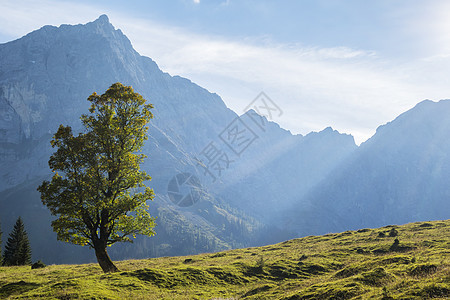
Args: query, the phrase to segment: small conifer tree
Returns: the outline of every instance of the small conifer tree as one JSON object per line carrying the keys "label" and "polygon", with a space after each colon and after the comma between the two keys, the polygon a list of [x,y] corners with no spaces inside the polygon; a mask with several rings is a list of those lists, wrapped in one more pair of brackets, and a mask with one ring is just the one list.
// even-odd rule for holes
{"label": "small conifer tree", "polygon": [[31,249],[28,238],[27,232],[25,231],[24,224],[20,216],[16,222],[12,231],[9,236],[5,248],[3,265],[13,266],[26,265],[31,264]]}

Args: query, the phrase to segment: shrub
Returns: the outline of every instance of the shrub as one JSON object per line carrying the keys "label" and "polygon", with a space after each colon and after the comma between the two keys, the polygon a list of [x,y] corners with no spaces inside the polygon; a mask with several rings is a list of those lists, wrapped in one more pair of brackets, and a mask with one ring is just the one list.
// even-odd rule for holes
{"label": "shrub", "polygon": [[47,266],[40,260],[32,264],[31,269],[35,269],[44,268]]}
{"label": "shrub", "polygon": [[396,237],[398,235],[398,231],[394,228],[392,228],[389,232],[389,236],[392,237]]}

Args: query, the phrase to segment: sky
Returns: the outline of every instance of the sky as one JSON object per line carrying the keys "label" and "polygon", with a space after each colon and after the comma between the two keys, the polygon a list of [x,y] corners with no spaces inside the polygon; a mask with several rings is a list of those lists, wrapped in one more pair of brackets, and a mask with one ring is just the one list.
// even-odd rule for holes
{"label": "sky", "polygon": [[45,25],[83,24],[94,20],[103,14],[107,14],[111,23],[126,35],[140,54],[152,58],[163,71],[188,78],[199,85],[221,96],[228,107],[240,115],[259,93],[263,92],[284,112],[272,119],[294,134],[306,134],[312,131],[320,131],[329,126],[342,133],[353,134],[358,145],[373,135],[377,127],[390,121],[425,98],[435,101],[450,98],[450,2],[434,0],[382,0],[372,1],[350,0],[192,0],[143,0],[127,1],[105,0],[90,1],[84,0],[0,0],[0,43],[11,41]]}

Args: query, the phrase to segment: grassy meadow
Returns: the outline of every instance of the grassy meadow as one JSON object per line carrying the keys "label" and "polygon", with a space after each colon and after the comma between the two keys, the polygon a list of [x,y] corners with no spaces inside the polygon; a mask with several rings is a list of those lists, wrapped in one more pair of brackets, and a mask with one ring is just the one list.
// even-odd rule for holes
{"label": "grassy meadow", "polygon": [[32,270],[30,266],[14,267],[0,267],[0,298],[17,299],[300,299],[450,299],[450,220],[428,222],[414,223],[398,226],[388,226],[376,229],[364,229],[320,236],[310,236],[263,247],[239,249],[222,252],[180,257],[167,257],[139,260],[130,260],[115,262],[121,272],[105,275],[97,264],[69,265],[54,265]]}

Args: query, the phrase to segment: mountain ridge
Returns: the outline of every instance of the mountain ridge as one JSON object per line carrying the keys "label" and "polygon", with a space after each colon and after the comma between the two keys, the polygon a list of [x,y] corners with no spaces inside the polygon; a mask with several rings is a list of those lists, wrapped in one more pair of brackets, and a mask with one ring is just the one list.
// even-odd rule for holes
{"label": "mountain ridge", "polygon": [[[330,230],[349,230],[362,227],[374,227],[396,222],[421,221],[446,218],[450,212],[450,191],[447,174],[450,170],[450,121],[447,116],[450,112],[450,100],[435,102],[427,100],[421,102],[392,121],[379,127],[375,135],[360,146],[353,156],[342,162],[325,181],[305,197],[311,206],[300,213],[298,208],[294,211],[305,218],[295,226],[299,230],[303,228],[316,228],[310,232],[324,233]],[[297,219],[294,215],[290,220]]]}
{"label": "mountain ridge", "polygon": [[[35,183],[50,176],[47,161],[52,152],[49,141],[60,124],[69,125],[76,131],[81,130],[79,115],[87,112],[88,104],[85,99],[94,92],[101,93],[115,81],[130,85],[153,104],[154,119],[150,122],[149,137],[142,151],[150,156],[142,166],[153,178],[149,185],[155,190],[156,198],[150,205],[152,215],[158,216],[157,238],[138,238],[134,246],[121,245],[110,251],[111,257],[122,258],[157,256],[212,251],[262,243],[264,228],[274,224],[266,224],[258,218],[264,211],[247,210],[245,195],[252,195],[274,207],[276,203],[270,203],[283,183],[282,179],[271,185],[271,191],[254,191],[252,186],[267,186],[271,175],[266,166],[283,145],[291,145],[289,151],[294,155],[296,146],[301,149],[309,147],[298,143],[300,136],[294,136],[268,120],[266,127],[262,127],[249,118],[249,113],[239,119],[237,114],[228,108],[218,95],[211,93],[187,79],[162,72],[154,61],[137,53],[126,36],[109,23],[107,16],[102,16],[96,20],[83,25],[46,26],[12,42],[0,45],[0,183],[0,217],[4,226],[9,227],[21,211],[25,222],[32,227],[31,243],[37,245],[54,245],[52,252],[38,251],[33,255],[59,262],[63,260],[87,261],[86,251],[56,241],[49,224],[52,218],[40,202]],[[178,207],[168,197],[168,184],[177,174],[194,174],[202,183],[202,198],[190,207]],[[213,142],[235,163],[212,183],[196,160],[202,157],[203,149]],[[238,156],[227,144],[225,128],[237,120],[252,128],[255,142]],[[249,185],[241,184],[250,172],[253,183]],[[332,155],[330,161],[339,160],[345,151]],[[311,162],[322,161],[313,153],[309,153]],[[291,176],[296,171],[292,167],[290,173],[283,176]],[[186,239],[179,239],[180,234],[186,235]],[[254,203],[249,206],[265,207]],[[345,139],[336,143],[349,143]]]}
{"label": "mountain ridge", "polygon": [[[111,24],[105,15],[85,25],[66,25],[44,27],[12,42],[0,45],[0,214],[3,226],[9,227],[21,213],[34,232],[30,237],[32,245],[52,245],[53,250],[36,252],[35,257],[52,259],[51,263],[91,261],[85,250],[57,242],[50,228],[51,215],[40,202],[35,184],[51,175],[46,163],[53,150],[48,143],[60,123],[81,131],[79,116],[87,111],[87,97],[94,92],[101,93],[115,81],[130,85],[156,107],[152,111],[155,117],[150,123],[149,138],[142,151],[150,156],[141,167],[154,178],[147,184],[154,189],[156,196],[150,207],[151,214],[158,217],[157,237],[138,238],[133,246],[121,245],[110,252],[114,259],[190,254],[272,243],[285,239],[343,228],[366,227],[378,216],[378,210],[384,212],[379,222],[415,221],[424,203],[419,197],[427,194],[411,194],[406,180],[401,187],[411,198],[409,202],[402,202],[401,213],[394,204],[397,195],[387,193],[396,189],[395,180],[401,180],[401,170],[410,166],[415,156],[431,157],[429,162],[436,164],[441,160],[444,170],[429,173],[428,161],[422,162],[423,168],[414,169],[415,173],[431,174],[441,181],[435,187],[443,185],[449,160],[442,150],[425,154],[423,147],[408,147],[415,134],[405,135],[403,128],[398,129],[394,137],[384,140],[379,138],[384,131],[390,132],[390,125],[381,126],[376,137],[358,147],[351,135],[341,134],[330,127],[304,135],[293,135],[273,121],[249,111],[239,116],[227,107],[220,97],[185,78],[164,73],[154,61],[137,53],[128,38]],[[197,177],[202,195],[191,206],[181,207],[169,198],[169,184],[174,177],[190,175]],[[238,150],[231,137],[233,129],[245,126],[249,143]],[[443,123],[438,139],[446,140],[446,109],[441,109],[439,116],[430,121],[437,128]],[[220,165],[208,164],[207,150],[213,150],[223,158]],[[445,210],[434,214],[429,208],[428,218],[447,216]],[[417,131],[427,142],[428,133],[419,127]],[[395,159],[384,161],[392,155],[395,146],[399,149]],[[438,202],[443,200],[447,189],[443,188]],[[381,181],[380,178],[390,178],[396,176],[392,181]],[[429,122],[425,114],[422,118],[425,125]],[[207,171],[214,172],[215,178],[209,177]],[[375,200],[371,206],[365,198]],[[365,209],[354,208],[361,204]],[[408,211],[407,204],[414,208]],[[397,168],[399,172],[390,173]]]}

